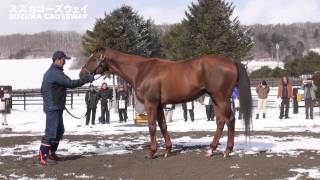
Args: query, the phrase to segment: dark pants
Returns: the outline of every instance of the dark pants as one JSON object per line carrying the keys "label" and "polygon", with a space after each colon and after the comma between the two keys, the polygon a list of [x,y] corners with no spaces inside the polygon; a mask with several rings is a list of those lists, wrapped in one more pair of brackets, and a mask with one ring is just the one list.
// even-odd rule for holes
{"label": "dark pants", "polygon": [[119,112],[119,116],[120,122],[124,122],[122,121],[127,122],[128,117],[127,116],[127,109],[120,109],[118,110]]}
{"label": "dark pants", "polygon": [[306,119],[309,119],[309,116],[312,120],[313,118],[313,109],[314,105],[313,104],[313,100],[310,98],[306,99],[305,100],[305,111]]}
{"label": "dark pants", "polygon": [[190,117],[192,122],[193,120],[194,122],[194,111],[193,110],[183,109],[184,113],[184,118],[186,122],[188,118],[187,111],[189,111]]}
{"label": "dark pants", "polygon": [[54,110],[56,111],[51,111],[45,112],[46,116],[46,127],[44,136],[42,138],[42,143],[45,144],[51,145],[54,143],[58,143],[62,138],[64,133],[63,114],[63,110]]}
{"label": "dark pants", "polygon": [[279,118],[283,118],[285,115],[285,118],[288,118],[289,110],[290,105],[289,98],[282,98],[280,109],[280,114]]}
{"label": "dark pants", "polygon": [[101,119],[102,123],[106,123],[109,124],[110,122],[110,115],[109,111],[108,106],[101,106]]}
{"label": "dark pants", "polygon": [[215,114],[214,113],[213,109],[213,105],[208,105],[204,106],[206,107],[206,113],[208,121],[211,121],[209,120],[213,121],[214,119]]}
{"label": "dark pants", "polygon": [[97,108],[88,108],[87,106],[87,112],[86,121],[86,125],[88,125],[90,121],[91,111],[92,113],[92,121],[91,122],[93,126],[95,123],[96,109]]}

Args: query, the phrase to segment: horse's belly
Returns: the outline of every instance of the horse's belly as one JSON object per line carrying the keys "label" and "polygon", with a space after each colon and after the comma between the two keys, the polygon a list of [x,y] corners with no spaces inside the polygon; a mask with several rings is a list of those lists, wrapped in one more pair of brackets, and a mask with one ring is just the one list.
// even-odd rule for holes
{"label": "horse's belly", "polygon": [[177,88],[172,89],[172,91],[165,91],[161,92],[161,102],[163,102],[163,104],[172,103],[176,103],[185,102],[193,99],[201,94],[202,94],[203,90],[200,88],[194,88],[192,89],[180,87],[175,87]]}

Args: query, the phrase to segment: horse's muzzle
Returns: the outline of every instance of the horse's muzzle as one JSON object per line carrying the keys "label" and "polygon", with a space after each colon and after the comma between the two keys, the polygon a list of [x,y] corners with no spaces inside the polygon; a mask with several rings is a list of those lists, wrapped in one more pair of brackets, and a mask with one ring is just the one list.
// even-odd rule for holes
{"label": "horse's muzzle", "polygon": [[80,79],[82,79],[85,75],[89,74],[82,68],[79,74]]}

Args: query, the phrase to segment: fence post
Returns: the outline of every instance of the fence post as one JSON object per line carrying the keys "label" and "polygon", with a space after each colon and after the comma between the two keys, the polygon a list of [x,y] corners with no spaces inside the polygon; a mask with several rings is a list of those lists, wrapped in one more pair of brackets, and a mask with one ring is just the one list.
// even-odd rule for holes
{"label": "fence post", "polygon": [[299,108],[297,99],[298,89],[299,88],[293,88],[293,112],[294,114],[298,114],[298,108]]}
{"label": "fence post", "polygon": [[24,110],[26,110],[26,92],[23,92],[24,106]]}
{"label": "fence post", "polygon": [[71,90],[71,104],[70,102],[71,106],[71,109],[73,109],[73,92]]}

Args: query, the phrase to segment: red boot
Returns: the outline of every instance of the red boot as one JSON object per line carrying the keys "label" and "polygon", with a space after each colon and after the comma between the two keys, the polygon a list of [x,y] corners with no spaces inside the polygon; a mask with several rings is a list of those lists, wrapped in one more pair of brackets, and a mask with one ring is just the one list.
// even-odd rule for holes
{"label": "red boot", "polygon": [[41,144],[39,152],[39,161],[40,165],[44,166],[47,165],[53,165],[58,163],[56,161],[49,158],[49,153],[51,146],[47,144]]}

